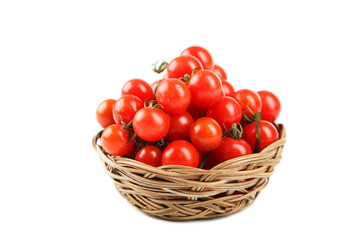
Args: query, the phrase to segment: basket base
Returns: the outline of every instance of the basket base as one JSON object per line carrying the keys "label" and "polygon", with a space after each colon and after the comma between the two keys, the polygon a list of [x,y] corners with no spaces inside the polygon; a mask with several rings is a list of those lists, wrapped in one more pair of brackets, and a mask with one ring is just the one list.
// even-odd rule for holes
{"label": "basket base", "polygon": [[226,216],[237,212],[251,205],[256,199],[260,193],[261,190],[267,185],[268,180],[262,183],[262,185],[257,187],[254,191],[250,191],[246,194],[235,191],[232,195],[221,194],[213,197],[201,198],[194,200],[190,200],[186,198],[161,199],[159,198],[155,199],[142,195],[125,192],[115,181],[115,186],[121,196],[122,195],[132,205],[143,213],[154,218],[177,221],[182,221],[200,219],[208,219]]}

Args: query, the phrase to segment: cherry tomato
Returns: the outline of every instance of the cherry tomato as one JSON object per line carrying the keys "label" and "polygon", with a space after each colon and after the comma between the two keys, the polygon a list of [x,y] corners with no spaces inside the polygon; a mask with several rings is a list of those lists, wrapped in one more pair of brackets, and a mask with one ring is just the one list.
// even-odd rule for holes
{"label": "cherry tomato", "polygon": [[165,137],[169,130],[170,126],[170,122],[169,118],[165,112],[157,108],[151,107],[146,107],[139,110],[135,115],[133,121],[133,127],[135,132],[137,136],[144,140],[149,141],[157,141]]}
{"label": "cherry tomato", "polygon": [[96,117],[99,124],[104,128],[105,128],[110,125],[115,124],[115,123],[112,112],[113,106],[116,101],[117,100],[111,99],[107,99],[100,103],[96,111]]}
{"label": "cherry tomato", "polygon": [[234,98],[240,103],[242,110],[243,111],[244,111],[246,115],[251,116],[252,116],[251,112],[249,110],[246,106],[247,106],[252,110],[254,114],[261,111],[261,107],[262,107],[260,96],[255,92],[251,90],[247,89],[243,89],[236,92],[235,91]]}
{"label": "cherry tomato", "polygon": [[227,81],[227,77],[226,73],[223,68],[216,64],[214,64],[213,71],[215,71],[219,76],[222,81]]}
{"label": "cherry tomato", "polygon": [[218,164],[228,160],[253,153],[252,149],[249,144],[245,140],[241,139],[235,139],[231,137],[225,137],[221,142],[218,148],[214,151],[215,153],[216,164]]}
{"label": "cherry tomato", "polygon": [[279,116],[281,109],[281,105],[279,100],[273,92],[262,90],[264,91],[259,91],[257,92],[259,95],[261,99],[262,105],[261,114],[262,120],[265,120],[274,123],[278,116]]}
{"label": "cherry tomato", "polygon": [[133,118],[136,112],[141,109],[144,105],[142,101],[137,97],[133,95],[125,95],[117,100],[114,105],[113,108],[113,117],[115,121],[117,124],[121,124],[121,115],[123,119],[125,124],[128,124]]}
{"label": "cherry tomato", "polygon": [[158,80],[154,82],[150,85],[153,91],[155,97],[155,91],[157,86],[158,88],[159,83],[160,83],[164,80],[162,79],[160,80]]}
{"label": "cherry tomato", "polygon": [[[260,152],[269,145],[278,140],[279,139],[279,135],[277,130],[273,124],[269,122],[264,120],[260,120],[259,125],[260,123],[260,141],[259,152]],[[243,139],[247,142],[248,142],[254,152],[256,140],[256,123],[254,122],[249,124],[243,129],[242,139]]]}
{"label": "cherry tomato", "polygon": [[170,78],[162,81],[157,90],[156,94],[156,98],[157,102],[161,105],[164,111],[170,114],[178,114],[185,111],[189,105],[191,100],[191,95],[190,91],[188,87],[185,83],[178,79]]}
{"label": "cherry tomato", "polygon": [[166,135],[166,139],[170,141],[185,139],[189,139],[189,134],[190,128],[193,122],[194,122],[193,117],[187,112],[185,111],[179,114],[169,116],[170,120],[170,128],[168,134]]}
{"label": "cherry tomato", "polygon": [[128,132],[122,127],[123,126],[118,124],[114,124],[105,128],[102,134],[101,139],[102,145],[106,152],[107,152],[112,155],[117,156],[121,156],[125,155],[131,151],[135,142],[131,141],[127,144],[128,138]]}
{"label": "cherry tomato", "polygon": [[200,70],[193,75],[190,79],[188,84],[191,94],[191,103],[196,106],[202,108],[208,108],[220,98],[224,95],[220,78],[213,71],[209,70]]}
{"label": "cherry tomato", "polygon": [[189,142],[184,140],[177,140],[172,142],[167,146],[163,152],[161,160],[163,166],[164,165],[181,165],[193,167],[198,167],[199,163],[199,153],[197,149]]}
{"label": "cherry tomato", "polygon": [[191,75],[194,69],[197,68],[201,68],[202,70],[202,65],[198,59],[190,55],[185,55],[174,58],[169,64],[168,63],[167,70],[168,78],[179,78],[184,77],[185,73]]}
{"label": "cherry tomato", "polygon": [[162,153],[160,149],[154,146],[145,146],[139,150],[135,157],[135,160],[155,167],[161,166],[161,159]]}
{"label": "cherry tomato", "polygon": [[206,113],[207,109],[205,108],[201,108],[194,105],[190,103],[190,104],[186,111],[190,113],[192,116],[194,120],[195,120],[199,118],[207,116],[206,115]]}
{"label": "cherry tomato", "polygon": [[133,144],[133,146],[131,150],[126,154],[122,156],[128,158],[132,159],[135,159],[136,152],[138,148],[136,144]]}
{"label": "cherry tomato", "polygon": [[233,86],[228,81],[224,81],[223,80],[222,85],[224,92],[225,96],[228,96],[233,97],[235,93],[235,90]]}
{"label": "cherry tomato", "polygon": [[208,51],[204,48],[199,46],[191,46],[183,51],[181,54],[182,55],[189,55],[193,56],[198,59],[201,63],[204,69],[213,69],[214,65],[212,57]]}
{"label": "cherry tomato", "polygon": [[227,130],[231,128],[233,123],[239,123],[242,117],[242,110],[240,105],[236,100],[231,97],[223,96],[216,102],[207,109],[207,117],[209,117],[215,119],[221,127],[224,133],[225,131],[224,124]]}
{"label": "cherry tomato", "polygon": [[191,141],[198,150],[208,152],[213,150],[217,148],[219,145],[222,139],[222,131],[220,126],[214,119],[207,117],[197,119],[191,126],[190,131],[190,139]]}
{"label": "cherry tomato", "polygon": [[122,96],[129,95],[134,95],[140,98],[144,103],[147,98],[150,101],[154,99],[154,95],[151,87],[147,82],[141,79],[134,79],[127,81],[124,85],[122,89]]}

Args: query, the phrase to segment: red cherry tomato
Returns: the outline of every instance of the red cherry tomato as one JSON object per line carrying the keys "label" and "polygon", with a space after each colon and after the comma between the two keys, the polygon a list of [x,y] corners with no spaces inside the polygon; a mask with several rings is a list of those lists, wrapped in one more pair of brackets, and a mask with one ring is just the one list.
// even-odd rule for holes
{"label": "red cherry tomato", "polygon": [[107,99],[100,103],[96,111],[96,117],[99,124],[104,128],[105,128],[110,125],[115,124],[115,121],[114,121],[112,112],[113,106],[116,101],[117,100],[111,99]]}
{"label": "red cherry tomato", "polygon": [[215,71],[219,76],[222,81],[227,81],[227,77],[226,73],[223,68],[216,64],[214,64],[213,71]]}
{"label": "red cherry tomato", "polygon": [[162,81],[157,90],[156,94],[156,98],[157,102],[161,105],[164,111],[170,114],[178,114],[185,111],[189,105],[191,100],[191,95],[190,91],[188,87],[185,83],[178,79],[170,78]]}
{"label": "red cherry tomato", "polygon": [[128,154],[132,149],[134,144],[133,140],[128,143],[127,144],[128,138],[128,132],[122,127],[123,126],[118,124],[114,124],[105,128],[102,134],[101,139],[102,145],[106,152],[107,152],[112,155],[117,156],[122,156]]}
{"label": "red cherry tomato", "polygon": [[228,96],[233,97],[235,93],[235,90],[233,86],[228,81],[224,81],[223,80],[222,85],[224,92],[225,96]]}
{"label": "red cherry tomato", "polygon": [[204,48],[199,46],[191,46],[183,51],[181,54],[182,55],[189,55],[193,56],[198,59],[201,63],[204,69],[213,69],[214,65],[212,57],[208,51]]}
{"label": "red cherry tomato", "polygon": [[177,140],[172,142],[167,146],[163,152],[161,161],[163,166],[164,165],[181,165],[193,167],[198,167],[199,163],[199,153],[195,147],[189,142],[184,140]]}
{"label": "red cherry tomato", "polygon": [[167,70],[168,78],[179,78],[184,77],[185,73],[191,75],[194,69],[197,68],[201,68],[202,70],[202,65],[198,59],[190,55],[185,55],[174,58],[169,64],[168,63]]}
{"label": "red cherry tomato", "polygon": [[[279,135],[277,130],[273,124],[269,122],[264,120],[260,120],[259,125],[260,123],[260,139],[259,152],[260,152],[269,145],[278,140],[279,139]],[[256,140],[256,122],[254,122],[249,124],[243,129],[242,139],[243,139],[247,142],[248,142],[254,152]]]}
{"label": "red cherry tomato", "polygon": [[150,101],[154,99],[154,95],[151,87],[147,82],[141,79],[134,79],[127,81],[124,85],[122,89],[122,96],[129,95],[134,95],[140,98],[144,103],[147,98]]}
{"label": "red cherry tomato", "polygon": [[169,116],[170,120],[170,128],[168,134],[166,135],[166,139],[170,141],[185,139],[189,139],[189,134],[190,128],[193,122],[194,122],[193,117],[187,112],[185,111],[179,114]]}
{"label": "red cherry tomato", "polygon": [[121,124],[121,115],[126,125],[127,124],[133,119],[133,118],[136,112],[141,109],[144,105],[142,101],[137,97],[133,95],[127,95],[118,99],[115,103],[113,107],[113,117],[115,121],[117,124]]}
{"label": "red cherry tomato", "polygon": [[259,95],[261,99],[262,105],[261,114],[262,120],[265,120],[274,123],[278,116],[279,116],[281,109],[281,105],[279,100],[273,92],[262,90],[264,91],[259,91],[257,92]]}
{"label": "red cherry tomato", "polygon": [[135,160],[155,167],[161,166],[161,159],[162,153],[160,149],[154,146],[145,146],[139,150],[135,157]]}
{"label": "red cherry tomato", "polygon": [[231,159],[250,154],[254,153],[253,152],[250,146],[247,142],[242,139],[235,139],[231,137],[225,137],[221,142],[218,148],[214,151],[215,153],[216,164],[218,164],[228,160]]}
{"label": "red cherry tomato", "polygon": [[169,118],[164,111],[156,108],[150,107],[146,107],[139,110],[135,115],[133,121],[133,126],[134,130],[138,137],[144,140],[152,142],[153,141],[157,141],[165,137],[169,130],[170,126],[170,122]]}
{"label": "red cherry tomato", "polygon": [[190,113],[195,121],[197,119],[199,118],[207,116],[206,115],[206,113],[207,109],[198,107],[190,103],[190,104],[186,111]]}
{"label": "red cherry tomato", "polygon": [[160,80],[158,80],[154,82],[150,85],[153,91],[155,97],[155,91],[157,86],[158,88],[159,83],[160,83],[164,80],[162,79]]}
{"label": "red cherry tomato", "polygon": [[242,117],[242,110],[240,105],[236,100],[231,97],[223,96],[216,102],[207,109],[207,117],[209,117],[215,119],[221,127],[224,133],[225,131],[224,124],[227,130],[231,128],[233,123],[239,123]]}
{"label": "red cherry tomato", "polygon": [[213,150],[217,148],[219,145],[222,139],[222,131],[220,126],[214,119],[207,117],[197,119],[191,126],[190,131],[190,138],[191,142],[198,150],[208,152]]}
{"label": "red cherry tomato", "polygon": [[126,154],[122,156],[128,158],[132,159],[135,159],[136,152],[138,148],[136,144],[133,144],[133,146],[131,150]]}
{"label": "red cherry tomato", "polygon": [[235,91],[234,98],[240,103],[242,110],[243,111],[244,111],[246,115],[251,116],[252,116],[251,112],[250,112],[246,106],[247,106],[252,110],[254,114],[261,111],[261,107],[262,107],[260,96],[255,92],[248,89],[243,89],[236,92]]}
{"label": "red cherry tomato", "polygon": [[190,79],[188,84],[191,94],[191,103],[196,106],[202,108],[208,108],[220,98],[224,95],[220,78],[213,71],[209,70],[200,70],[193,75]]}

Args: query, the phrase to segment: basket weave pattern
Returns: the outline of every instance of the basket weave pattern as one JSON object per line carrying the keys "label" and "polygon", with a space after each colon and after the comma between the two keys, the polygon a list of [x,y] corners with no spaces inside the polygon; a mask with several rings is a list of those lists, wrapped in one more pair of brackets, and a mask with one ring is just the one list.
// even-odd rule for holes
{"label": "basket weave pattern", "polygon": [[93,144],[108,174],[112,178],[118,192],[134,206],[150,216],[172,220],[187,220],[203,218],[211,218],[230,214],[238,211],[252,204],[262,189],[266,187],[276,165],[280,162],[282,150],[286,140],[285,127],[279,123],[278,128],[280,135],[280,139],[266,148],[262,152],[232,159],[222,163],[209,170],[200,169],[191,167],[170,165],[156,168],[131,159],[119,157],[115,158],[105,152],[98,142],[102,132],[98,133],[93,139]]}

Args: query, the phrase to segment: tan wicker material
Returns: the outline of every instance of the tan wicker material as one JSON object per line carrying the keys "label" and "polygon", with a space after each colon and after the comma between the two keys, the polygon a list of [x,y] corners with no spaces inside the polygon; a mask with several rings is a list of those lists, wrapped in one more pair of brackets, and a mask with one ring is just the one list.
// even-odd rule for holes
{"label": "tan wicker material", "polygon": [[99,144],[102,131],[93,138],[93,144],[102,161],[108,174],[113,180],[117,190],[124,197],[134,206],[150,216],[172,220],[187,220],[203,218],[210,218],[227,215],[238,211],[252,204],[263,188],[265,188],[274,170],[274,166],[280,162],[282,150],[286,140],[285,127],[279,123],[278,128],[280,135],[280,139],[266,148],[260,153],[253,154],[229,160],[216,166],[212,170],[207,170],[183,166],[169,165],[156,168],[131,159],[119,157],[115,158],[105,152]]}

